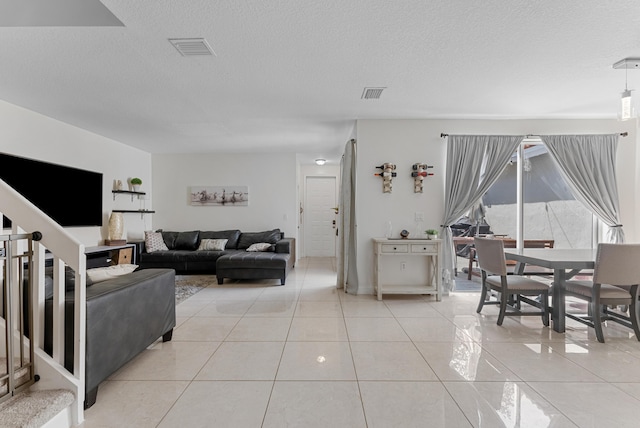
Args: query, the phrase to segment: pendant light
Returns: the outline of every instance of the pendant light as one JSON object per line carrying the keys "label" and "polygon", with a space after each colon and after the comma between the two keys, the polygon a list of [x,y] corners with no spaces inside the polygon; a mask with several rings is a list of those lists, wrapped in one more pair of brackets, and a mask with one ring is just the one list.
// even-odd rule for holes
{"label": "pendant light", "polygon": [[624,121],[631,119],[633,112],[631,105],[631,90],[629,90],[627,86],[627,82],[628,68],[625,68],[625,89],[622,93],[621,102],[621,120]]}
{"label": "pendant light", "polygon": [[631,93],[633,90],[628,88],[628,68],[638,69],[640,66],[640,59],[636,58],[626,58],[617,62],[612,67],[616,69],[625,68],[625,90],[621,94],[621,108],[619,118],[621,121],[625,121],[635,117],[635,110],[632,103],[632,97]]}

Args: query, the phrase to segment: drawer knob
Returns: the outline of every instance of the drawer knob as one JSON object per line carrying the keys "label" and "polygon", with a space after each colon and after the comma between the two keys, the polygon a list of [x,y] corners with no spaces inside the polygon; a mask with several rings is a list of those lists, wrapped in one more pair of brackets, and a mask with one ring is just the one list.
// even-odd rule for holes
{"label": "drawer knob", "polygon": [[426,250],[428,248],[424,247],[423,250]]}
{"label": "drawer knob", "polygon": [[396,250],[398,248],[395,247],[392,249]]}

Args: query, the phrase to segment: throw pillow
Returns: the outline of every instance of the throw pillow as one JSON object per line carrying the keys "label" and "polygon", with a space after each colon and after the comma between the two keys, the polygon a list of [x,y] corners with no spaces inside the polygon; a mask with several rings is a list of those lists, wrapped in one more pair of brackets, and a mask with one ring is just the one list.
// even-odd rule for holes
{"label": "throw pillow", "polygon": [[240,236],[237,248],[240,249],[247,249],[251,244],[258,243],[268,243],[275,244],[280,238],[281,234],[279,229],[274,229],[268,231],[258,232],[254,232],[242,233]]}
{"label": "throw pillow", "polygon": [[227,239],[202,239],[199,246],[198,251],[208,250],[213,251],[223,251],[228,241]]}
{"label": "throw pillow", "polygon": [[151,253],[157,251],[169,251],[163,239],[161,232],[145,231],[145,247],[147,253]]}
{"label": "throw pillow", "polygon": [[120,264],[106,267],[92,268],[86,270],[87,277],[86,281],[88,285],[94,284],[100,282],[120,276],[128,274],[134,271],[138,266],[134,264]]}
{"label": "throw pillow", "polygon": [[236,249],[237,245],[241,232],[237,230],[212,231],[200,231],[200,239],[228,239],[227,243],[226,248],[231,249]]}
{"label": "throw pillow", "polygon": [[272,249],[273,244],[269,243],[254,243],[249,246],[246,251],[251,252],[258,252],[271,251]]}

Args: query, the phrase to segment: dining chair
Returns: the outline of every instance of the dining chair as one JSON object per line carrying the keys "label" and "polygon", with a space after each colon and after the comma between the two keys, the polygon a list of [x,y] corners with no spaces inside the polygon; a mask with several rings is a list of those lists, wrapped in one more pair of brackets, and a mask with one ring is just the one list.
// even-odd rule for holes
{"label": "dining chair", "polygon": [[[610,320],[633,329],[636,337],[640,342],[640,333],[637,306],[640,278],[640,244],[608,244],[602,243],[598,245],[595,266],[592,280],[574,280],[566,281],[564,288],[565,296],[569,296],[589,302],[589,313],[585,315],[566,313],[565,316],[587,325],[595,329],[597,340],[603,344],[605,340],[602,327],[602,321]],[[614,306],[621,305],[628,306],[629,314],[609,310],[609,305]]]}
{"label": "dining chair", "polygon": [[[549,292],[549,286],[543,282],[523,276],[508,274],[504,252],[504,243],[501,239],[475,237],[474,243],[482,278],[482,286],[480,298],[477,310],[479,314],[485,304],[500,305],[500,311],[496,325],[502,325],[505,316],[534,316],[541,315],[544,326],[549,326],[549,308],[548,304]],[[521,311],[521,301],[540,309],[540,312],[528,311]],[[493,300],[487,299],[487,293],[491,294],[492,289],[500,294],[499,300]],[[539,296],[539,301],[532,299],[526,296]],[[507,306],[511,309],[507,312]]]}

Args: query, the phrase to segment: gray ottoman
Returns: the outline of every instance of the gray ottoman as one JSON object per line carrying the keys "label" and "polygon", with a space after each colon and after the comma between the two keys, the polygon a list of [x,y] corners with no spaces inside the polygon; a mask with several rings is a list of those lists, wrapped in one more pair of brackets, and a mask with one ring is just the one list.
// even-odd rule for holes
{"label": "gray ottoman", "polygon": [[223,284],[224,278],[235,279],[280,279],[281,285],[285,284],[287,274],[289,270],[293,265],[290,253],[260,252],[235,251],[223,255],[216,260],[216,275],[218,280],[218,284]]}

